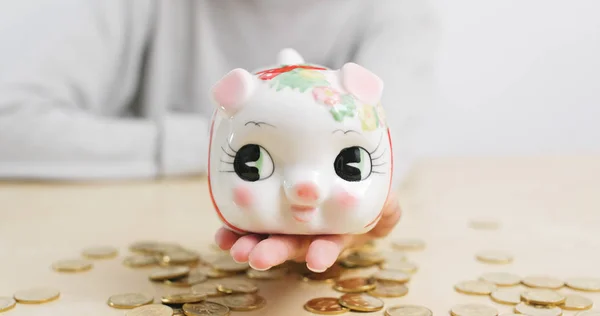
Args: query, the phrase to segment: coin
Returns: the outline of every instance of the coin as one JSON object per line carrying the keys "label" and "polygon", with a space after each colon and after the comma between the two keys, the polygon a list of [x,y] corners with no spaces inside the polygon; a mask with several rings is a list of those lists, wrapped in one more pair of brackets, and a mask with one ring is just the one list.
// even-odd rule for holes
{"label": "coin", "polygon": [[408,292],[408,288],[405,284],[390,282],[376,282],[375,288],[369,291],[368,290],[368,294],[376,297],[388,297],[386,298],[395,297],[400,297],[405,296]]}
{"label": "coin", "polygon": [[226,316],[230,315],[230,310],[228,307],[218,303],[209,301],[206,301],[198,303],[190,303],[184,304],[182,308],[186,316]]}
{"label": "coin", "polygon": [[499,228],[500,227],[500,223],[490,220],[471,220],[469,224],[470,227],[474,229],[483,230],[495,230]]}
{"label": "coin", "polygon": [[182,247],[175,243],[167,243],[151,241],[140,241],[134,243],[129,247],[130,251],[139,253],[152,254],[159,254],[171,251],[174,251],[182,249]]}
{"label": "coin", "polygon": [[589,278],[579,277],[577,278],[571,278],[566,280],[566,285],[570,288],[577,290],[583,291],[596,292],[600,291],[600,278]]}
{"label": "coin", "polygon": [[498,312],[496,308],[481,304],[460,304],[452,307],[450,311],[452,316],[497,316]]}
{"label": "coin", "polygon": [[108,300],[108,305],[114,308],[123,309],[130,309],[141,306],[151,304],[154,300],[153,296],[141,293],[125,293],[123,294],[118,294],[111,296]]}
{"label": "coin", "polygon": [[130,256],[126,257],[123,261],[123,264],[129,267],[134,268],[139,268],[152,266],[157,264],[157,260],[155,256],[151,255],[132,255],[134,256]]}
{"label": "coin", "polygon": [[434,316],[431,310],[425,307],[416,305],[400,305],[398,306],[392,306],[387,308],[385,312],[385,316]]}
{"label": "coin", "polygon": [[390,262],[394,263],[407,261],[408,260],[407,256],[403,252],[397,251],[389,251],[382,253],[382,257],[383,257],[385,262]]}
{"label": "coin", "polygon": [[515,305],[521,302],[521,293],[515,290],[511,289],[498,289],[490,294],[491,299],[495,302],[502,304],[511,305]]}
{"label": "coin", "polygon": [[258,291],[258,287],[254,284],[247,281],[241,280],[222,280],[219,282],[217,282],[217,291],[228,294],[233,294],[254,293]]}
{"label": "coin", "polygon": [[289,269],[284,267],[279,268],[275,267],[265,271],[261,271],[257,270],[251,268],[246,271],[246,276],[253,279],[270,280],[280,279],[284,277],[289,273]]}
{"label": "coin", "polygon": [[211,263],[211,265],[214,269],[225,272],[245,272],[249,267],[249,263],[239,263],[235,262],[231,256],[227,255],[225,256],[221,256]]}
{"label": "coin", "polygon": [[118,249],[114,247],[106,246],[96,246],[98,247],[93,247],[87,248],[82,251],[82,255],[90,259],[107,259],[116,257],[118,254]]}
{"label": "coin", "polygon": [[93,265],[90,261],[78,259],[68,259],[66,260],[60,260],[53,263],[52,266],[53,269],[58,272],[83,272],[92,269]]}
{"label": "coin", "polygon": [[173,316],[173,309],[169,306],[158,304],[151,304],[137,307],[130,310],[125,313],[125,316]]}
{"label": "coin", "polygon": [[384,302],[376,297],[370,296],[363,293],[348,293],[341,296],[339,300],[339,304],[353,311],[372,312],[381,310],[384,306]]}
{"label": "coin", "polygon": [[497,286],[514,286],[520,284],[521,278],[517,275],[509,273],[501,272],[492,272],[490,273],[486,273],[481,276],[480,280],[486,281],[494,284]]}
{"label": "coin", "polygon": [[375,273],[372,277],[378,281],[387,282],[405,283],[409,281],[410,279],[410,275],[404,272],[397,270],[385,269],[379,271]]}
{"label": "coin", "polygon": [[160,263],[164,265],[190,265],[196,263],[200,260],[200,256],[196,253],[191,251],[185,250],[178,250],[176,251],[167,252],[161,255],[160,259]]}
{"label": "coin", "polygon": [[220,296],[221,294],[217,289],[217,284],[210,282],[205,282],[207,283],[202,283],[194,285],[191,288],[191,292],[194,293],[200,293],[205,294],[209,297],[211,297]]}
{"label": "coin", "polygon": [[459,292],[464,294],[477,295],[490,295],[493,291],[497,290],[496,286],[492,283],[486,281],[474,280],[464,281],[459,283],[455,285],[455,290]]}
{"label": "coin", "polygon": [[532,316],[562,316],[562,309],[558,307],[554,306],[535,306],[529,305],[523,302],[516,305],[514,309],[516,313]]}
{"label": "coin", "polygon": [[161,298],[161,302],[164,304],[176,304],[195,303],[203,301],[207,298],[207,294],[203,293],[178,293],[174,294],[166,295]]}
{"label": "coin", "polygon": [[196,284],[198,284],[206,281],[207,280],[207,276],[202,274],[197,273],[195,274],[190,274],[186,276],[174,279],[168,279],[164,281],[164,283],[171,286],[180,287],[190,287]]}
{"label": "coin", "polygon": [[570,295],[566,295],[566,296],[564,303],[560,306],[563,310],[586,310],[592,308],[593,304],[592,300],[586,297],[580,295],[574,294]]}
{"label": "coin", "polygon": [[171,316],[186,316],[184,310],[182,309],[182,305],[181,307],[172,307],[173,311],[173,315]]}
{"label": "coin", "polygon": [[329,315],[333,315],[345,313],[349,310],[339,304],[339,299],[332,297],[321,297],[317,298],[312,299],[305,303],[304,308],[308,311],[316,314]]}
{"label": "coin", "polygon": [[558,289],[564,287],[564,282],[558,279],[546,276],[538,275],[531,275],[533,276],[528,276],[522,279],[521,283],[526,286],[533,288],[537,288]]}
{"label": "coin", "polygon": [[600,316],[600,310],[591,310],[587,311],[582,311],[576,314],[576,316]]}
{"label": "coin", "polygon": [[341,266],[337,265],[334,265],[322,273],[308,272],[304,274],[303,275],[303,280],[306,281],[314,281],[329,282],[333,282],[338,279],[341,275],[342,274],[342,270]]}
{"label": "coin", "polygon": [[266,304],[266,300],[261,296],[257,294],[234,294],[232,295],[222,296],[218,297],[210,298],[210,301],[216,302],[223,305],[228,306],[230,310],[235,311],[249,311],[258,309],[262,308]]}
{"label": "coin", "polygon": [[149,279],[153,281],[163,281],[169,279],[174,279],[182,277],[188,275],[190,271],[189,267],[183,266],[175,266],[171,267],[163,268],[153,271],[149,276]]}
{"label": "coin", "polygon": [[396,270],[406,273],[412,274],[417,272],[418,268],[416,264],[409,261],[388,261],[382,264],[379,266],[383,269]]}
{"label": "coin", "polygon": [[50,302],[55,300],[60,297],[60,292],[53,288],[39,287],[41,288],[35,288],[19,291],[15,293],[13,297],[16,302],[24,304],[38,304]]}
{"label": "coin", "polygon": [[487,263],[500,264],[507,264],[512,262],[513,260],[513,256],[508,253],[501,251],[491,250],[487,250],[485,251],[481,251],[476,254],[476,257],[479,261]]}
{"label": "coin", "polygon": [[340,292],[351,293],[365,292],[374,289],[376,284],[374,278],[352,277],[348,278],[341,279],[336,281],[336,283],[332,288]]}
{"label": "coin", "polygon": [[557,292],[549,289],[536,289],[524,291],[521,295],[521,299],[526,303],[530,305],[551,305],[555,306],[561,304],[565,301],[565,297]]}
{"label": "coin", "polygon": [[351,253],[343,259],[340,263],[344,266],[349,268],[368,267],[379,264],[384,262],[385,259],[381,253],[376,251],[370,250],[356,250]]}
{"label": "coin", "polygon": [[401,250],[420,250],[424,249],[426,245],[424,241],[419,239],[413,238],[403,238],[399,239],[393,240],[391,245],[395,248]]}
{"label": "coin", "polygon": [[216,270],[215,268],[206,266],[198,266],[191,271],[190,274],[203,274],[210,278],[222,278],[231,276],[237,274],[234,272],[228,272]]}
{"label": "coin", "polygon": [[0,297],[0,312],[4,312],[12,309],[16,306],[16,302],[13,298],[7,297]]}

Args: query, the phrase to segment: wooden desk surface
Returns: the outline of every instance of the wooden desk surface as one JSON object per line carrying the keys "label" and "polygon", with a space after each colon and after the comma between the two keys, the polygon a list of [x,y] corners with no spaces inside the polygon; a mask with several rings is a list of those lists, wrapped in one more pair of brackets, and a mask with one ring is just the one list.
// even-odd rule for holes
{"label": "wooden desk surface", "polygon": [[[410,260],[418,264],[419,269],[410,282],[410,292],[406,297],[384,300],[387,306],[398,304],[420,304],[430,308],[437,315],[448,315],[449,308],[458,303],[480,302],[497,307],[501,314],[510,313],[511,306],[495,304],[487,297],[468,296],[454,291],[453,284],[463,280],[474,279],[484,272],[505,271],[523,276],[541,274],[564,278],[579,276],[600,277],[600,157],[581,158],[432,160],[419,164],[401,192],[404,209],[404,217],[391,236],[379,242],[381,248],[386,250],[390,241],[399,237],[421,238],[428,244],[425,250],[408,253]],[[124,311],[108,307],[106,301],[110,295],[127,292],[148,292],[160,296],[166,287],[151,284],[147,278],[148,270],[133,270],[120,264],[130,243],[139,240],[173,241],[204,253],[212,253],[213,233],[219,226],[219,221],[211,208],[205,180],[164,180],[152,183],[79,184],[0,184],[0,296],[10,296],[18,290],[42,286],[55,287],[61,291],[60,300],[41,305],[19,305],[2,315],[124,315]],[[325,284],[315,284],[289,280],[257,282],[268,302],[266,308],[253,312],[236,312],[231,315],[313,315],[301,309],[304,303],[313,297],[340,295]],[[94,269],[85,273],[69,275],[56,273],[49,267],[54,260],[79,257],[81,249],[95,245],[110,245],[120,248],[119,259],[95,262]],[[473,256],[478,250],[506,250],[514,255],[514,262],[507,265],[492,265],[479,262]],[[501,223],[500,229],[493,231],[474,230],[468,226],[469,221],[478,218],[491,219]],[[582,293],[595,301],[594,309],[600,310],[600,293]],[[384,315],[382,310],[370,315]],[[574,293],[563,288],[562,293]]]}

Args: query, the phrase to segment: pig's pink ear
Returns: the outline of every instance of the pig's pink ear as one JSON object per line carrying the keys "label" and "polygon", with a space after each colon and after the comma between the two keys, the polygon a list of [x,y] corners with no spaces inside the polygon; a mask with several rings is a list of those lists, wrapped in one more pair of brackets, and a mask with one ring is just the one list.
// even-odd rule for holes
{"label": "pig's pink ear", "polygon": [[342,83],[345,89],[359,99],[368,104],[375,104],[379,102],[381,98],[383,90],[383,81],[376,75],[367,69],[355,63],[347,63],[341,68]]}
{"label": "pig's pink ear", "polygon": [[239,68],[231,71],[227,74],[214,85],[212,89],[212,94],[213,98],[223,112],[230,116],[236,113],[243,105],[253,93],[255,87],[255,83],[254,79],[250,73],[243,69]]}

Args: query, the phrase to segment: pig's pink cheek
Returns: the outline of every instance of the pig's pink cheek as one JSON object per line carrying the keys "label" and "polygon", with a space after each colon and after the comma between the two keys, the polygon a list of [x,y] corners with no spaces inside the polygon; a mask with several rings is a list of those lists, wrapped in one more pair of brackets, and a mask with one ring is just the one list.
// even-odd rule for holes
{"label": "pig's pink cheek", "polygon": [[349,193],[344,191],[341,191],[336,194],[335,198],[339,206],[343,209],[351,209],[355,207],[358,203],[358,198],[353,195]]}
{"label": "pig's pink cheek", "polygon": [[252,202],[252,195],[251,191],[247,188],[243,187],[236,187],[233,191],[233,197],[235,204],[242,208],[247,208],[251,206]]}

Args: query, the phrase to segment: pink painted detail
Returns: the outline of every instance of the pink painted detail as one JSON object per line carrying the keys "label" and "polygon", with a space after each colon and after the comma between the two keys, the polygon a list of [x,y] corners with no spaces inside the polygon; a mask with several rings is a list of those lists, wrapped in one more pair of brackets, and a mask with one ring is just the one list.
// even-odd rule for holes
{"label": "pink painted detail", "polygon": [[357,98],[368,104],[375,104],[380,101],[383,90],[383,81],[376,75],[367,69],[355,63],[347,63],[341,68],[342,78],[342,83],[346,90],[352,94]]}
{"label": "pink painted detail", "polygon": [[359,203],[358,198],[351,194],[345,191],[341,191],[337,193],[336,192],[335,199],[336,201],[339,206],[344,210],[348,209],[352,209],[354,207]]}
{"label": "pink painted detail", "polygon": [[247,208],[251,206],[253,202],[252,194],[248,188],[239,186],[239,187],[234,188],[233,193],[233,199],[235,204],[239,207],[243,209]]}
{"label": "pink painted detail", "polygon": [[316,208],[307,206],[297,205],[291,205],[290,208],[292,215],[292,216],[295,220],[299,222],[304,223],[310,222],[313,218],[316,212]]}
{"label": "pink painted detail", "polygon": [[341,97],[339,92],[330,87],[323,86],[319,86],[312,89],[313,96],[315,100],[321,103],[329,106],[333,106],[341,102]]}
{"label": "pink painted detail", "polygon": [[212,94],[214,99],[223,111],[232,116],[242,105],[250,95],[253,89],[253,79],[251,74],[245,70],[237,68],[231,71],[227,74],[218,82],[212,87]]}
{"label": "pink painted detail", "polygon": [[314,184],[310,183],[301,183],[294,186],[294,191],[299,199],[312,202],[317,201],[319,198],[318,188]]}

